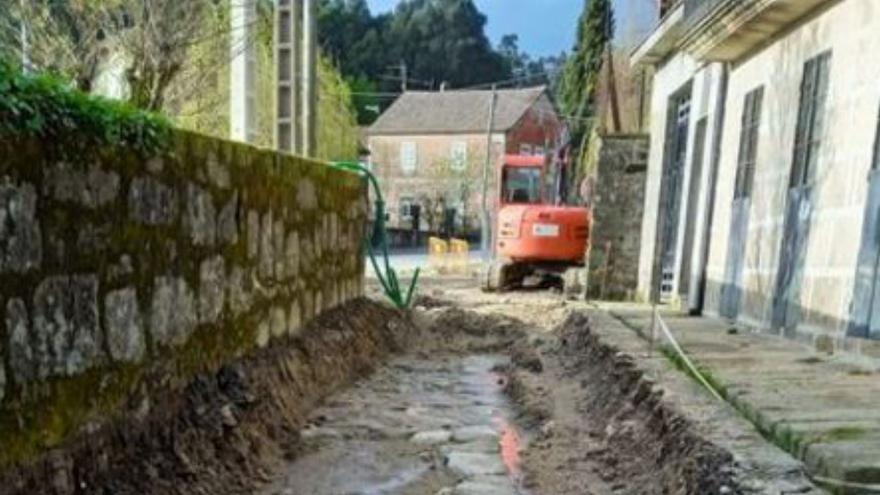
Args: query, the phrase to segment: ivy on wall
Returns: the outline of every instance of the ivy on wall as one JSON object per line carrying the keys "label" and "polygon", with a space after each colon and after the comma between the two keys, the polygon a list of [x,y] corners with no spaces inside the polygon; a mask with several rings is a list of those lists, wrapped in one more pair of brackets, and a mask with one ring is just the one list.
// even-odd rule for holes
{"label": "ivy on wall", "polygon": [[110,145],[121,146],[144,153],[153,153],[165,148],[170,142],[171,126],[167,119],[159,115],[134,108],[124,103],[91,96],[72,88],[61,79],[49,74],[25,74],[14,64],[0,60],[0,137],[7,136],[38,137],[51,142],[68,141],[64,136],[77,135],[77,144]]}

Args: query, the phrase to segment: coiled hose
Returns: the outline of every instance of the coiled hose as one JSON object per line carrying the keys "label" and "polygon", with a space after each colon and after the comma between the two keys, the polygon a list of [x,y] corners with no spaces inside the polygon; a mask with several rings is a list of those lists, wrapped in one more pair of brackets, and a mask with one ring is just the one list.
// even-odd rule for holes
{"label": "coiled hose", "polygon": [[[356,173],[363,177],[373,189],[375,196],[374,208],[375,224],[371,234],[365,237],[364,244],[364,249],[368,256],[385,294],[392,303],[399,309],[404,310],[410,307],[420,273],[420,268],[416,268],[414,275],[405,294],[401,291],[400,281],[397,273],[391,265],[389,257],[387,234],[385,220],[385,204],[378,181],[373,173],[365,166],[358,162],[333,162],[329,165],[334,168]],[[377,259],[376,246],[380,251],[378,255],[384,257],[384,274]]]}

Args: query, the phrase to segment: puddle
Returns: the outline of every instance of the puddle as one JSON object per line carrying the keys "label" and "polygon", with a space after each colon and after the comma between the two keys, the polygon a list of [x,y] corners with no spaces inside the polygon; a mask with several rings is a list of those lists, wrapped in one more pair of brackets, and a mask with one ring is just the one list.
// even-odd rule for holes
{"label": "puddle", "polygon": [[310,425],[301,432],[306,445],[305,451],[281,471],[273,483],[259,493],[263,495],[384,495],[388,494],[511,495],[525,493],[520,488],[521,473],[519,456],[523,440],[512,421],[511,409],[502,391],[501,377],[491,370],[506,361],[504,357],[489,355],[460,356],[437,355],[429,358],[403,355],[349,389],[334,396],[312,414]]}

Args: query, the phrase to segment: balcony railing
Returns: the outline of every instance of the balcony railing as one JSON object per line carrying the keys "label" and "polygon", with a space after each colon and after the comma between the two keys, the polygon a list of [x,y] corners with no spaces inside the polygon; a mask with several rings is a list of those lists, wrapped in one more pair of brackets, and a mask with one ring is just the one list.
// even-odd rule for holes
{"label": "balcony railing", "polygon": [[724,4],[734,4],[743,0],[684,0],[684,23],[686,27],[690,27],[694,26]]}

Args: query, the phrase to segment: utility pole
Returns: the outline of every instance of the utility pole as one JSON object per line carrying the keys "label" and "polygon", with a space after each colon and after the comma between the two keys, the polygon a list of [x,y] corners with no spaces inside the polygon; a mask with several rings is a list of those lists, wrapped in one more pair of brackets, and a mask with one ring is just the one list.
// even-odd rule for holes
{"label": "utility pole", "polygon": [[401,80],[401,87],[403,93],[407,92],[408,88],[408,69],[405,61],[401,60],[400,64]]}
{"label": "utility pole", "polygon": [[303,17],[304,42],[303,47],[303,134],[303,154],[308,157],[315,157],[317,150],[317,37],[317,0],[304,0]]}
{"label": "utility pole", "polygon": [[231,7],[230,80],[230,134],[232,139],[243,142],[254,142],[256,137],[256,99],[254,79],[256,62],[254,54],[251,31],[256,19],[256,2],[249,0],[233,0]]}
{"label": "utility pole", "polygon": [[481,248],[484,261],[488,262],[491,258],[490,250],[492,245],[491,240],[492,236],[491,213],[489,209],[489,200],[488,196],[489,190],[490,169],[492,168],[492,149],[493,141],[492,137],[495,119],[495,113],[497,101],[497,85],[493,84],[491,90],[491,98],[489,108],[486,141],[486,152],[485,161],[482,173],[481,222]]}
{"label": "utility pole", "polygon": [[302,18],[301,0],[279,0],[275,15],[275,52],[276,84],[275,145],[276,149],[296,154],[302,154],[302,121],[301,116],[302,96],[300,91],[302,74]]}

